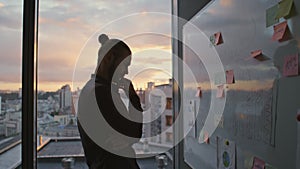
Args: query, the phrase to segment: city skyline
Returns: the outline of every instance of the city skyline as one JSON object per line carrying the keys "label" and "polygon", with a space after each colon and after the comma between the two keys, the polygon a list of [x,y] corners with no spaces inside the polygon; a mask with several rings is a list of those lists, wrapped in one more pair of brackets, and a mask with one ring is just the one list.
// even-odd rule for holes
{"label": "city skyline", "polygon": [[[171,2],[167,1],[121,1],[114,3],[107,1],[88,1],[78,0],[74,1],[48,0],[46,1],[40,1],[39,7],[38,56],[38,90],[53,91],[65,84],[71,84],[74,82],[81,85],[70,86],[73,88],[81,87],[88,79],[96,67],[97,55],[100,45],[96,39],[101,33],[105,33],[112,38],[119,38],[125,41],[132,48],[133,58],[129,72],[133,74],[139,72],[146,67],[157,67],[171,73]],[[22,2],[0,0],[0,7],[1,11],[0,18],[0,32],[3,36],[0,41],[0,90],[17,90],[21,87],[22,57]],[[147,75],[147,79],[151,78],[157,82],[160,80],[155,72]],[[141,80],[135,84],[138,88],[146,86]],[[165,17],[154,17],[160,15]]]}

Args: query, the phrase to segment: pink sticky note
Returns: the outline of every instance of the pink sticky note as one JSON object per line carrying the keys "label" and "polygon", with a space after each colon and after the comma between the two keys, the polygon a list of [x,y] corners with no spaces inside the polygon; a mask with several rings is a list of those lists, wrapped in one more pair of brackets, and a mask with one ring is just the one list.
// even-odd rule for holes
{"label": "pink sticky note", "polygon": [[299,68],[298,61],[298,54],[293,54],[295,55],[286,56],[284,57],[283,74],[285,76],[294,76],[298,75],[298,66]]}
{"label": "pink sticky note", "polygon": [[216,97],[219,98],[225,97],[224,96],[224,85],[221,85],[217,86],[217,93]]}
{"label": "pink sticky note", "polygon": [[279,41],[283,39],[285,39],[285,34],[287,37],[286,33],[287,35],[286,31],[287,33],[287,21],[285,21],[281,23],[273,26],[274,32],[272,38],[273,42],[274,41],[278,40]]}
{"label": "pink sticky note", "polygon": [[202,94],[201,87],[199,87],[197,88],[197,92],[195,96],[196,97],[202,97]]}
{"label": "pink sticky note", "polygon": [[206,144],[209,144],[209,135],[207,131],[204,131],[204,138],[203,139]]}
{"label": "pink sticky note", "polygon": [[223,41],[222,37],[221,32],[218,32],[214,34],[215,38],[215,44],[213,45],[218,45],[222,43],[223,43]]}
{"label": "pink sticky note", "polygon": [[262,50],[260,49],[258,50],[256,50],[251,52],[251,56],[254,58],[259,56],[262,55]]}
{"label": "pink sticky note", "polygon": [[226,73],[226,78],[227,84],[231,84],[235,83],[234,75],[233,70],[227,70]]}
{"label": "pink sticky note", "polygon": [[254,157],[253,162],[253,164],[252,169],[264,169],[265,165],[265,162],[262,160],[256,157]]}

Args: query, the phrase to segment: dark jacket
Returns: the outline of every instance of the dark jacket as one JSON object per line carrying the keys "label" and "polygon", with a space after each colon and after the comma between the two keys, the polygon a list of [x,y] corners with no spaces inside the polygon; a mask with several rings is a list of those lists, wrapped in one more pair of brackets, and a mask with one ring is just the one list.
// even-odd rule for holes
{"label": "dark jacket", "polygon": [[[98,106],[101,113],[106,121],[111,127],[117,131],[122,134],[130,137],[134,137],[136,139],[130,139],[129,147],[126,148],[126,151],[131,151],[134,155],[134,151],[131,146],[131,145],[139,141],[142,135],[142,123],[134,122],[129,119],[139,119],[140,122],[142,122],[142,110],[139,98],[135,92],[130,94],[129,98],[131,103],[128,110],[126,108],[122,101],[118,92],[118,88],[112,89],[111,84],[105,80],[100,78],[95,78],[95,94]],[[81,124],[80,125],[80,118],[78,121],[78,127],[84,151],[85,155],[86,161],[90,169],[139,169],[135,158],[129,158],[120,156],[107,151],[101,147],[96,144],[88,135],[84,130]],[[84,111],[80,106],[80,103],[82,99],[80,95],[78,107],[78,111],[83,111],[83,112],[79,112],[84,115]],[[98,130],[104,133],[98,133],[101,134],[108,134],[100,130]],[[85,88],[84,87],[82,92],[84,92]],[[108,135],[109,138],[109,132]]]}

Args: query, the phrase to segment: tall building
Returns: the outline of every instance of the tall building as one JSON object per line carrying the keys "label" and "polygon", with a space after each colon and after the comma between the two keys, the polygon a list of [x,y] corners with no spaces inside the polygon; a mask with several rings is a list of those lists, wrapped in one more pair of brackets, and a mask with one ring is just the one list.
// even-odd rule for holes
{"label": "tall building", "polygon": [[[164,94],[160,96],[161,102],[156,101],[153,103],[159,105],[163,106],[159,109],[153,110],[155,111],[152,113],[150,114],[154,115],[158,112],[160,116],[158,122],[154,127],[159,128],[158,130],[160,134],[160,143],[165,144],[169,144],[171,145],[173,141],[173,131],[172,126],[173,122],[172,105],[172,83],[167,83],[169,84],[164,84],[155,86],[154,89],[157,90],[162,91],[160,92]],[[150,130],[156,130],[154,129],[156,128],[152,129]]]}
{"label": "tall building", "polygon": [[72,94],[70,86],[68,84],[66,85],[65,85],[61,88],[59,92],[60,104],[60,108],[62,108],[71,107],[72,105]]}
{"label": "tall building", "polygon": [[22,98],[22,88],[19,88],[18,98]]}
{"label": "tall building", "polygon": [[172,106],[172,81],[170,80],[168,84],[157,85],[153,82],[148,82],[148,87],[143,93],[145,101],[144,110],[145,110],[144,115],[144,121],[151,121],[151,123],[144,123],[144,138],[151,137],[150,143],[152,142],[171,145],[173,140],[173,132],[172,125],[173,121]]}
{"label": "tall building", "polygon": [[153,82],[148,82],[147,85],[147,89],[152,89],[155,85],[155,83]]}
{"label": "tall building", "polygon": [[77,89],[74,93],[73,91],[72,98],[73,103],[72,106],[72,114],[76,115],[77,117],[78,103],[78,102],[81,90],[78,88]]}

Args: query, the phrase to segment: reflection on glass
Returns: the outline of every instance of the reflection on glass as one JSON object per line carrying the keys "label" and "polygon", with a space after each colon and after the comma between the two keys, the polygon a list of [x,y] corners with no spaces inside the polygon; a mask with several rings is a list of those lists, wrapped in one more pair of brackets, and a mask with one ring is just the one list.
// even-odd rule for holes
{"label": "reflection on glass", "polygon": [[[184,152],[185,160],[191,165],[199,165],[199,161],[195,157],[200,160],[202,165],[208,165],[204,168],[215,168],[222,158],[210,158],[213,156],[205,156],[208,154],[219,152],[220,144],[215,142],[216,137],[225,138],[234,141],[241,147],[246,147],[241,150],[243,153],[250,150],[257,155],[269,160],[269,156],[264,155],[273,152],[275,135],[275,130],[276,106],[273,101],[276,99],[276,83],[281,77],[278,67],[278,61],[277,56],[281,47],[280,44],[272,43],[272,39],[273,29],[265,30],[265,20],[261,20],[262,16],[271,5],[271,1],[266,3],[250,1],[243,1],[234,0],[230,1],[213,1],[191,19],[189,23],[185,25],[183,30],[184,42],[184,60],[196,77],[196,85],[192,86],[193,81],[188,77],[184,77],[184,112],[189,115],[188,119],[193,119],[196,112],[195,129],[197,135],[185,138]],[[216,32],[222,32],[224,43],[216,46],[212,46],[209,37]],[[240,161],[244,161],[244,156],[236,155],[237,168],[242,168]],[[215,141],[208,144],[204,144],[203,133],[208,133],[210,141]],[[202,98],[195,97],[195,93],[197,93],[197,86],[201,86]],[[213,103],[221,103],[225,103],[223,110],[219,110]],[[197,109],[189,104],[196,101]],[[248,13],[251,15],[239,15],[242,13]],[[293,51],[293,48],[291,48],[284,51]],[[196,148],[201,151],[193,151]],[[220,68],[223,72],[220,75]],[[254,8],[257,12],[253,13]]]}

